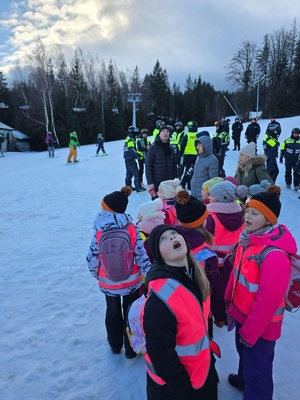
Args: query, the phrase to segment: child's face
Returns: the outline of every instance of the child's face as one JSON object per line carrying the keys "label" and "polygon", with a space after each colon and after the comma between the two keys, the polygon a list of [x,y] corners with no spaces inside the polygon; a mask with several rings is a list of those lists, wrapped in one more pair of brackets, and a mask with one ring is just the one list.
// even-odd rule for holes
{"label": "child's face", "polygon": [[203,154],[204,152],[204,146],[201,144],[203,143],[197,142],[196,148],[199,154]]}
{"label": "child's face", "polygon": [[258,230],[269,225],[268,221],[264,216],[264,215],[257,210],[257,209],[249,207],[246,208],[245,219],[245,226],[246,230],[250,233]]}
{"label": "child's face", "polygon": [[137,216],[137,219],[139,222],[142,221],[142,217],[139,213]]}
{"label": "child's face", "polygon": [[202,189],[201,192],[202,200],[209,200],[209,192],[205,191],[207,190]]}
{"label": "child's face", "polygon": [[164,194],[162,189],[160,185],[157,192],[158,197],[162,200],[164,199]]}
{"label": "child's face", "polygon": [[162,234],[159,240],[159,250],[162,257],[166,264],[176,266],[180,266],[184,265],[184,260],[186,260],[187,250],[186,243],[182,235],[180,235],[177,231],[169,229]]}
{"label": "child's face", "polygon": [[216,198],[211,194],[209,194],[208,198],[210,202],[210,203],[214,203],[218,202],[217,198]]}

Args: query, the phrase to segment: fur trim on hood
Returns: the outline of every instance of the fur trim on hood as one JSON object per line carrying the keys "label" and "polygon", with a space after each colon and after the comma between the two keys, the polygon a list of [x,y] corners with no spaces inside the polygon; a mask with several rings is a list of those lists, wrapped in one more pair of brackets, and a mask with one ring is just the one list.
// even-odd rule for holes
{"label": "fur trim on hood", "polygon": [[238,163],[236,171],[237,173],[242,171],[245,172],[245,176],[246,178],[249,174],[249,172],[250,170],[258,165],[265,164],[267,158],[265,155],[261,154],[259,155],[258,155],[252,159],[248,160],[248,161],[244,166],[240,168]]}
{"label": "fur trim on hood", "polygon": [[233,214],[238,213],[242,211],[242,209],[241,205],[236,202],[224,203],[216,202],[218,203],[209,203],[207,206],[207,208],[208,212],[219,213],[229,214]]}

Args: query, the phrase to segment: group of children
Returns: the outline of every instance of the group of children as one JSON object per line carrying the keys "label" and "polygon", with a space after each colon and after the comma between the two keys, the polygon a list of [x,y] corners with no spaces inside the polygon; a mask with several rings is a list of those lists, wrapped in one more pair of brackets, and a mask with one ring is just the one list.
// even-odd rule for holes
{"label": "group of children", "polygon": [[[146,297],[141,318],[146,341],[147,399],[217,399],[218,376],[215,367],[215,356],[218,352],[218,347],[213,341],[213,324],[220,328],[233,320],[236,327],[236,346],[239,357],[238,373],[228,375],[228,381],[233,387],[244,391],[244,400],[263,399],[272,399],[273,389],[272,366],[276,341],[280,336],[284,307],[283,298],[288,285],[291,266],[288,254],[295,254],[297,250],[296,242],[287,227],[278,223],[281,205],[279,200],[280,188],[265,181],[248,188],[239,184],[233,177],[210,179],[202,184],[202,201],[182,189],[178,179],[162,182],[159,187],[157,199],[141,204],[137,210],[137,223],[126,213],[131,187],[126,187],[105,196],[101,202],[102,211],[98,215],[94,223],[95,233],[86,259],[90,271],[97,280],[101,291],[105,294],[107,308],[105,320],[108,342],[114,355],[125,346],[125,356],[130,359],[136,357],[125,330],[128,307],[144,292]],[[255,260],[264,246],[276,246],[280,251],[269,253],[259,267]],[[122,255],[114,254],[114,250],[122,241]],[[224,267],[228,255],[233,256],[229,269]],[[124,242],[131,242],[131,250],[123,247]],[[106,233],[113,235],[106,240]]]}

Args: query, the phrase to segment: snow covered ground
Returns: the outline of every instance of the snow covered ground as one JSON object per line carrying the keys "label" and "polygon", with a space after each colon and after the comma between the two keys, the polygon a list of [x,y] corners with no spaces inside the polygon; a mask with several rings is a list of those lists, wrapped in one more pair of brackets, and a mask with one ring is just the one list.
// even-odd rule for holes
{"label": "snow covered ground", "polygon": [[[49,159],[47,153],[7,153],[0,161],[0,192],[1,196],[0,229],[1,250],[0,303],[0,400],[88,400],[92,399],[111,400],[145,400],[145,370],[143,357],[139,356],[134,360],[127,360],[124,355],[112,355],[106,340],[104,323],[105,301],[86,265],[85,258],[93,233],[93,221],[100,208],[100,202],[104,195],[124,186],[125,169],[122,154],[123,141],[105,144],[109,156],[94,158],[95,145],[82,146],[78,151],[80,159],[89,161],[75,165],[64,166],[69,149],[59,149],[58,158]],[[298,369],[300,334],[300,314],[285,313],[282,338],[277,342],[274,366],[275,400],[295,400],[299,398],[300,386]],[[215,328],[215,338],[222,350],[222,358],[216,362],[220,378],[219,400],[241,399],[243,395],[227,384],[227,375],[237,370],[237,357],[234,344],[234,333]],[[279,164],[280,174],[277,183],[282,186],[282,209],[280,221],[288,226],[300,244],[299,193],[286,189],[284,182],[284,166]],[[130,197],[127,211],[136,219],[136,209],[141,203],[149,200],[148,192],[134,193]],[[292,128],[300,125],[300,117],[278,119],[282,126],[281,141],[289,136]],[[227,175],[234,175],[238,152],[228,151],[225,166]],[[261,142],[268,120],[264,120],[259,122],[262,128],[258,152],[262,152]]]}

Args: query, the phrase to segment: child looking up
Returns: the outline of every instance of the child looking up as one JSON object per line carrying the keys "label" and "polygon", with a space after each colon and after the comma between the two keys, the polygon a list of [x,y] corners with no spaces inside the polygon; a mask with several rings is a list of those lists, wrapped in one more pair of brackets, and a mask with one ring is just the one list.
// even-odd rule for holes
{"label": "child looking up", "polygon": [[[265,192],[254,195],[246,201],[245,230],[241,233],[230,279],[227,287],[225,299],[230,303],[229,314],[236,322],[236,347],[239,357],[239,366],[237,374],[230,374],[228,378],[229,383],[236,388],[244,391],[244,399],[273,399],[273,381],[272,372],[276,340],[280,338],[285,306],[284,301],[284,296],[289,283],[291,268],[291,262],[288,254],[295,254],[297,250],[296,242],[288,228],[278,223],[281,208],[281,204],[279,200],[280,190],[279,186],[271,185]],[[260,267],[255,259],[266,246],[279,248],[269,252],[262,259]]]}
{"label": "child looking up", "polygon": [[[107,333],[107,338],[113,354],[120,353],[124,343],[126,358],[134,358],[136,354],[131,347],[125,329],[125,320],[127,313],[128,306],[139,297],[139,289],[142,284],[142,275],[146,275],[151,266],[149,259],[145,251],[138,227],[134,226],[131,216],[125,213],[128,203],[128,197],[133,190],[127,186],[120,190],[106,195],[101,202],[102,210],[97,216],[94,222],[94,227],[95,231],[86,259],[91,274],[97,279],[100,291],[105,294],[106,304],[106,313],[105,322]],[[130,237],[131,247],[131,252],[117,254],[113,254],[114,258],[111,260],[108,253],[102,254],[99,246],[102,234],[109,232],[113,235],[115,230],[126,230]],[[117,241],[116,237],[111,237],[109,242],[111,242],[111,253],[113,253],[113,246],[116,247]],[[133,255],[133,264],[131,270],[129,266],[130,255]],[[119,260],[120,258],[124,260],[123,264]],[[119,279],[115,277],[119,275]]]}

